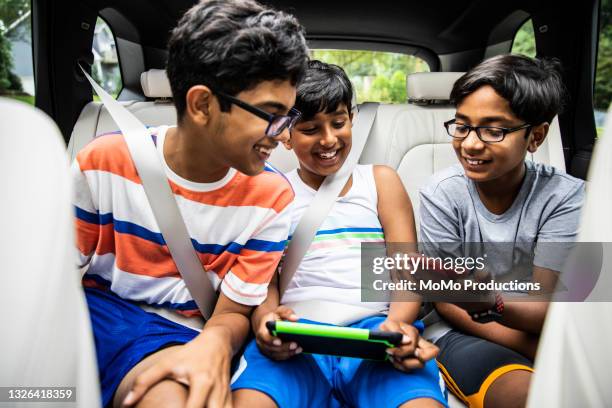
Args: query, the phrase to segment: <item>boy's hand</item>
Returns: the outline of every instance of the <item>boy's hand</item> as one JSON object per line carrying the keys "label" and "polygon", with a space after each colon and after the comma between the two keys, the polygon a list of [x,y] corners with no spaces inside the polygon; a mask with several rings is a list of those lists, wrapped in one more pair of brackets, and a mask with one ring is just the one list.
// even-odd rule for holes
{"label": "boy's hand", "polygon": [[[496,302],[496,292],[489,290],[472,290],[470,293],[469,298],[464,301],[458,302],[451,302],[455,305],[463,309],[470,314],[474,312],[478,312],[487,310],[493,307]],[[485,283],[491,281],[493,278],[490,272],[486,270],[481,270],[472,274],[469,278],[477,283]]]}
{"label": "boy's hand", "polygon": [[130,391],[123,402],[124,406],[134,406],[152,386],[165,379],[171,379],[187,386],[189,391],[186,408],[213,407],[231,407],[231,393],[229,383],[230,367],[232,355],[231,350],[226,338],[221,332],[212,329],[207,332],[204,332],[193,341],[181,346],[154,365],[140,374],[135,380]]}
{"label": "boy's hand", "polygon": [[390,360],[394,367],[400,371],[409,372],[413,370],[423,368],[426,362],[436,357],[439,351],[437,347],[420,336],[417,329],[412,325],[402,322],[386,319],[380,326],[380,330],[399,332],[403,334],[402,344],[398,347],[386,349],[390,356]]}
{"label": "boy's hand", "polygon": [[274,312],[264,315],[261,319],[255,334],[256,336],[256,342],[261,352],[268,357],[274,360],[286,360],[297,354],[301,353],[302,349],[294,342],[287,342],[283,343],[280,338],[271,335],[266,325],[266,321],[284,320],[296,322],[298,317],[291,308],[280,305]]}

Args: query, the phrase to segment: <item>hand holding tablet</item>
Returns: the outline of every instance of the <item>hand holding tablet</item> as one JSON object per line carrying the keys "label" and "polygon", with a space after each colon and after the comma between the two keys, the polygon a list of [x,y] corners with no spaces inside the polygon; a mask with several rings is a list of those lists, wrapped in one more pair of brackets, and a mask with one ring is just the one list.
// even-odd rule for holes
{"label": "hand holding tablet", "polygon": [[271,334],[266,325],[267,321],[290,321],[297,322],[298,318],[294,311],[288,307],[280,305],[274,312],[265,314],[260,318],[255,331],[257,345],[260,351],[269,358],[278,361],[286,360],[303,351],[296,342],[285,342]]}
{"label": "hand holding tablet", "polygon": [[436,357],[439,351],[438,347],[421,337],[417,328],[413,325],[403,322],[399,322],[388,318],[380,325],[380,329],[392,332],[398,332],[403,334],[402,344],[397,347],[385,350],[390,356],[389,360],[395,368],[401,371],[407,372],[424,367],[424,363]]}

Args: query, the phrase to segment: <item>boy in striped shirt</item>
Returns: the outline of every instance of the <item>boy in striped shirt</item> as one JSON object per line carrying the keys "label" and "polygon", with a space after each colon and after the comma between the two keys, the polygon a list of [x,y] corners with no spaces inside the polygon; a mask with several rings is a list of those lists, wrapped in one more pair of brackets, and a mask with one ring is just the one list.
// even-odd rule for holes
{"label": "boy in striped shirt", "polygon": [[134,405],[143,406],[226,406],[230,403],[229,382],[231,358],[247,337],[251,309],[266,300],[267,288],[283,250],[291,221],[287,209],[294,196],[288,181],[264,165],[273,148],[288,136],[288,131],[299,115],[290,109],[295,99],[295,85],[304,71],[307,53],[302,27],[292,16],[265,8],[253,1],[211,1],[201,2],[188,11],[171,34],[167,69],[177,111],[178,126],[151,129],[151,134],[196,251],[214,288],[220,293],[214,312],[202,329],[203,319],[165,244],[122,135],[112,134],[101,136],[82,149],[74,163],[77,243],[85,273],[83,280],[94,331],[104,406]]}

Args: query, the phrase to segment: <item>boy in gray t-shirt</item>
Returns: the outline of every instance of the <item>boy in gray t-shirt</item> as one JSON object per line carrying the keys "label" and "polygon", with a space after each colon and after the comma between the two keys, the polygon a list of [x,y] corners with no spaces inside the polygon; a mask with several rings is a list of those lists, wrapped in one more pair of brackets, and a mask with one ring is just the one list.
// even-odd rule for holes
{"label": "boy in gray t-shirt", "polygon": [[[421,191],[420,224],[420,240],[429,243],[455,242],[512,243],[533,248],[532,279],[542,281],[543,286],[553,288],[563,262],[563,247],[554,243],[574,242],[578,231],[579,213],[584,195],[584,182],[549,166],[525,160],[526,152],[535,152],[545,139],[550,123],[562,105],[563,87],[556,62],[531,59],[523,56],[505,55],[486,60],[458,79],[452,90],[451,99],[457,108],[455,118],[445,123],[460,164],[437,173]],[[490,302],[458,304],[436,303],[435,308],[442,319],[425,332],[440,348],[439,365],[450,389],[470,407],[493,407],[520,406],[525,404],[538,339],[547,309],[547,302],[504,302],[504,293],[494,293]],[[506,261],[499,257],[494,273],[514,273],[513,256]]]}

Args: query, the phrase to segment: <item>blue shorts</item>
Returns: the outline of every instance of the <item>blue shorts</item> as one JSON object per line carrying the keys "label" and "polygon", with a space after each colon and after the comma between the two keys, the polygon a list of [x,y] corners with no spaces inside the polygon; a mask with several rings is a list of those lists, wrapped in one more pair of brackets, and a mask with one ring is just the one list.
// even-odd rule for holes
{"label": "blue shorts", "polygon": [[[434,360],[427,362],[424,368],[410,373],[404,373],[396,369],[388,362],[379,362],[354,358],[301,354],[284,361],[274,361],[261,354],[255,342],[251,341],[247,346],[236,372],[232,378],[232,390],[245,389],[252,389],[260,391],[271,397],[279,407],[338,407],[343,406],[374,407],[396,407],[410,400],[418,398],[431,398],[447,406],[444,382]],[[384,317],[370,317],[350,326],[353,327],[371,329],[376,328],[384,321]]]}
{"label": "blue shorts", "polygon": [[95,342],[98,367],[101,386],[102,406],[112,405],[113,396],[121,381],[130,370],[147,356],[168,346],[187,343],[200,333],[196,330],[177,324],[154,313],[146,312],[136,305],[120,298],[112,293],[90,288],[84,288],[88,305]]}

